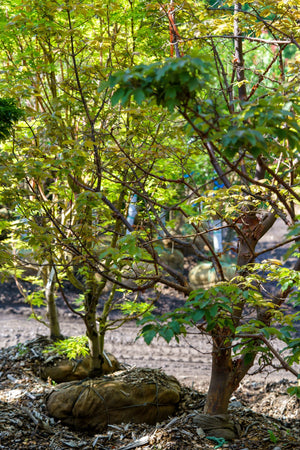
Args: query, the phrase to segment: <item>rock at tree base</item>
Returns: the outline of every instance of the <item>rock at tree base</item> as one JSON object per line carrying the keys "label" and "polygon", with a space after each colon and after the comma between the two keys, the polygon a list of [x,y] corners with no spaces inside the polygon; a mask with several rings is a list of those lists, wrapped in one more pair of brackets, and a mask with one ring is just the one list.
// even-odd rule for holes
{"label": "rock at tree base", "polygon": [[229,420],[229,416],[225,414],[215,415],[198,414],[193,418],[193,422],[198,426],[205,431],[206,435],[207,435],[219,438],[223,438],[226,440],[232,440],[237,438],[237,434],[236,429],[234,423]]}
{"label": "rock at tree base", "polygon": [[[89,372],[91,368],[91,357],[87,357],[79,360],[59,359],[54,365],[50,366],[42,366],[40,369],[40,375],[42,379],[46,380],[49,378],[57,383],[68,382],[78,380],[82,380],[88,377]],[[105,357],[102,369],[103,369],[103,374],[107,374],[115,372],[121,369],[121,365],[113,355],[109,353],[106,353],[109,362]]]}
{"label": "rock at tree base", "polygon": [[181,388],[179,382],[173,376],[168,376],[159,370],[134,368],[126,371],[119,372],[99,378],[86,380],[79,382],[64,383],[56,387],[49,395],[46,402],[49,414],[67,425],[83,430],[102,431],[108,424],[129,423],[141,423],[154,424],[163,420],[172,415],[180,399]]}

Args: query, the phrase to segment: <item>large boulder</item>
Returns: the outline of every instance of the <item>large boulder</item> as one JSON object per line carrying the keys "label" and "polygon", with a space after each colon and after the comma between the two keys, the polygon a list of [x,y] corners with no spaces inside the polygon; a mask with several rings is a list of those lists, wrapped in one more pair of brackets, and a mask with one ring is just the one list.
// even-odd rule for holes
{"label": "large boulder", "polygon": [[[215,270],[211,262],[201,262],[190,270],[189,275],[189,279],[192,289],[197,289],[202,288],[207,289],[213,286],[218,282],[218,278]],[[222,266],[224,274],[227,279],[231,279],[234,275],[236,271],[236,265],[228,263],[222,263]]]}
{"label": "large boulder", "polygon": [[180,384],[174,377],[168,376],[159,370],[133,368],[129,370],[115,373],[99,378],[86,380],[79,382],[64,383],[57,386],[49,395],[46,402],[49,414],[67,425],[83,430],[101,431],[109,424],[130,423],[143,423],[154,424],[165,419],[173,413],[180,399]]}
{"label": "large boulder", "polygon": [[159,256],[161,260],[171,268],[179,272],[183,272],[184,266],[184,257],[181,251],[175,249],[173,250],[163,250],[160,254]]}
{"label": "large boulder", "polygon": [[[65,358],[61,358],[55,361],[54,365],[42,365],[40,368],[39,374],[42,379],[46,380],[49,378],[57,383],[69,382],[70,381],[81,380],[87,378],[91,369],[91,365],[92,361],[90,356],[80,359],[74,359],[70,360]],[[102,367],[103,371],[103,374],[107,374],[115,372],[121,369],[121,365],[113,355],[106,352],[104,362]]]}

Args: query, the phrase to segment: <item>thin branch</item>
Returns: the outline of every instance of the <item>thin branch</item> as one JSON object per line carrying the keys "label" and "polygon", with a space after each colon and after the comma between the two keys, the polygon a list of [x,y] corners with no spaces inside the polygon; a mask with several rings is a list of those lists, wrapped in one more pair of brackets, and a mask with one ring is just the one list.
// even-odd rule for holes
{"label": "thin branch", "polygon": [[263,73],[259,75],[259,78],[257,82],[252,88],[247,98],[247,101],[249,101],[252,96],[260,85],[266,75],[273,65],[282,54],[282,50],[288,45],[286,44],[282,46],[281,45],[278,52],[273,58]]}
{"label": "thin branch", "polygon": [[[240,37],[244,40],[272,45],[276,45],[293,44],[297,45],[300,49],[300,45],[295,43],[292,37],[290,40],[271,40],[259,38],[254,38],[247,36],[243,36]],[[195,40],[214,39],[218,38],[227,39],[235,39],[235,35],[206,35],[202,36],[196,36],[192,38],[182,38],[183,41],[191,41]]]}
{"label": "thin branch", "polygon": [[93,124],[93,121],[91,117],[85,96],[84,96],[82,87],[81,82],[79,77],[79,73],[77,65],[75,48],[74,44],[74,40],[72,32],[73,30],[70,11],[71,10],[67,9],[68,19],[69,28],[70,32],[71,52],[71,56],[73,64],[74,71],[79,92],[84,108],[85,112],[90,124]]}
{"label": "thin branch", "polygon": [[[215,62],[218,73],[220,86],[221,86],[221,90],[225,101],[227,105],[229,112],[232,113],[234,112],[233,100],[233,96],[232,83],[230,84],[228,83],[227,76],[224,66],[220,57],[219,52],[218,52],[213,39],[211,39],[211,43],[214,55]],[[225,93],[225,91],[222,84],[220,70],[221,69],[222,76],[225,84],[227,93],[229,97],[229,101]]]}
{"label": "thin branch", "polygon": [[289,365],[280,354],[272,345],[266,338],[266,337],[260,334],[261,335],[244,334],[240,334],[235,337],[244,339],[245,338],[249,338],[255,340],[259,340],[263,342],[269,349],[272,353],[280,362],[282,366],[285,370],[290,372],[297,377],[299,376],[298,372]]}
{"label": "thin branch", "polygon": [[235,53],[234,64],[236,68],[236,77],[238,85],[238,90],[239,98],[240,102],[246,101],[247,97],[247,93],[245,81],[245,70],[244,66],[243,45],[243,37],[241,33],[239,22],[239,14],[242,9],[241,4],[235,1],[234,8],[234,45]]}

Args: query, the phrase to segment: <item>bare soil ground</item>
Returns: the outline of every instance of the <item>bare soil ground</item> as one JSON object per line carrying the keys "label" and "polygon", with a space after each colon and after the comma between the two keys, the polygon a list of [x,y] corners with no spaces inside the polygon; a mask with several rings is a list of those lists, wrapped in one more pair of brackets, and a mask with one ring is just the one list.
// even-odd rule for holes
{"label": "bare soil ground", "polygon": [[[13,282],[7,282],[0,286],[0,449],[67,449],[71,448],[94,449],[163,449],[184,450],[217,448],[218,443],[207,439],[192,422],[194,411],[202,411],[210,375],[210,343],[206,338],[192,335],[178,343],[172,341],[168,346],[162,339],[157,339],[148,347],[142,339],[136,340],[138,328],[132,323],[108,333],[106,340],[106,350],[115,355],[120,362],[129,366],[160,368],[168,374],[176,376],[183,386],[182,400],[175,417],[155,427],[135,425],[110,426],[102,435],[87,435],[68,429],[47,416],[43,399],[52,387],[36,377],[32,370],[32,361],[24,357],[20,349],[25,341],[33,340],[40,335],[48,335],[45,326],[29,318],[30,308],[23,301]],[[270,370],[263,373],[248,374],[232,401],[231,416],[241,425],[240,438],[232,443],[223,443],[223,448],[240,449],[300,449],[300,420],[299,401],[286,395],[286,388],[290,385],[295,385],[294,377],[288,372]],[[74,317],[60,301],[59,306],[61,318],[62,333],[67,336],[84,334],[84,325],[78,318]],[[159,310],[164,311],[175,308],[184,302],[184,298],[166,289],[159,301]],[[271,235],[266,237],[261,248],[275,242],[281,238],[283,231],[280,227]],[[283,252],[270,255],[280,258]]]}

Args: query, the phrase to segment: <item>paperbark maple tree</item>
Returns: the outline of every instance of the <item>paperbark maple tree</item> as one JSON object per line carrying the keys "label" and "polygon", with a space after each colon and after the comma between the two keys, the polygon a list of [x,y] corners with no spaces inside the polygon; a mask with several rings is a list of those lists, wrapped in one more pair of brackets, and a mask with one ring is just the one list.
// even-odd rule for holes
{"label": "paperbark maple tree", "polygon": [[[294,205],[299,203],[297,180],[299,175],[297,158],[298,102],[295,87],[299,80],[291,62],[290,70],[294,73],[292,82],[286,82],[287,70],[284,60],[284,53],[290,45],[294,54],[299,45],[292,30],[298,15],[282,2],[259,2],[253,3],[223,2],[206,11],[193,9],[191,15],[205,20],[205,30],[199,19],[193,30],[199,32],[195,37],[181,30],[182,44],[201,40],[202,46],[197,58],[184,58],[148,66],[140,66],[123,74],[117,74],[111,78],[112,85],[118,87],[112,100],[126,103],[132,94],[139,104],[143,96],[152,100],[185,118],[187,135],[192,137],[198,145],[199,152],[205,152],[218,180],[224,184],[221,194],[209,191],[202,193],[196,186],[194,192],[202,206],[202,214],[190,219],[196,234],[204,235],[196,225],[216,215],[237,233],[237,277],[230,284],[220,284],[220,291],[210,290],[211,300],[202,292],[192,294],[184,309],[158,319],[153,315],[145,319],[142,334],[149,343],[157,332],[167,340],[186,332],[186,324],[194,325],[213,337],[211,381],[205,411],[209,414],[225,413],[232,394],[254,363],[257,353],[263,349],[258,342],[265,342],[264,333],[281,334],[270,326],[276,322],[276,316],[292,290],[285,290],[278,296],[267,295],[268,303],[264,300],[259,288],[261,280],[247,281],[251,267],[257,256],[256,245],[280,216],[288,226],[298,223]],[[228,41],[232,43],[230,67],[218,48]],[[224,278],[219,257],[211,248],[211,258],[221,282]],[[254,59],[261,46],[270,50],[269,58],[257,64]],[[257,317],[248,328],[245,321],[250,304],[257,310]],[[229,306],[221,299],[232,294],[231,286],[241,290]],[[232,355],[235,347],[244,347],[239,356]],[[298,249],[296,235],[293,248]],[[268,270],[277,272],[270,264]],[[293,270],[298,271],[298,261]],[[296,376],[298,371],[290,369]],[[270,14],[269,6],[274,6]]]}
{"label": "paperbark maple tree", "polygon": [[[171,5],[172,43],[168,41],[170,6],[154,2],[144,8],[144,2],[93,2],[69,1],[60,5],[53,1],[29,1],[12,6],[8,1],[2,3],[1,58],[5,62],[2,77],[6,92],[19,99],[27,109],[27,120],[17,129],[12,143],[6,143],[1,151],[2,177],[11,181],[2,192],[3,201],[11,202],[16,218],[15,233],[33,252],[35,261],[55,270],[55,282],[62,287],[66,278],[83,292],[81,311],[65,299],[73,311],[85,321],[95,374],[101,373],[104,337],[109,310],[116,304],[111,296],[99,318],[96,313],[106,282],[125,292],[138,292],[165,285],[191,296],[185,308],[161,319],[149,314],[143,333],[149,343],[157,332],[168,340],[185,332],[188,324],[213,337],[212,374],[206,409],[209,414],[226,413],[230,396],[253,364],[256,354],[261,353],[271,360],[272,349],[264,337],[277,334],[291,349],[290,362],[299,360],[291,335],[292,325],[280,310],[290,291],[280,267],[264,266],[284,285],[282,296],[264,298],[259,289],[261,281],[250,269],[257,256],[256,245],[279,216],[292,228],[291,241],[297,246],[299,235],[295,205],[299,204],[298,181],[298,159],[299,107],[297,98],[299,37],[294,29],[299,13],[282,2],[212,2],[186,2],[182,5]],[[195,256],[212,262],[221,284],[211,290],[194,292],[187,276],[168,264],[163,254],[166,241],[193,251]],[[216,218],[235,233],[237,279],[226,283],[221,259],[209,239],[211,221]],[[137,302],[125,302],[124,310],[136,316],[148,307]],[[135,227],[127,218],[130,202],[136,194],[138,211]],[[288,283],[300,284],[296,274],[292,270],[287,274]],[[175,47],[177,58],[163,61],[171,46]],[[278,320],[284,330],[278,335],[273,326]],[[176,222],[182,224],[187,232],[179,234]],[[249,309],[258,312],[255,319],[247,317]],[[215,182],[224,187],[214,191]],[[154,32],[149,40],[149,26]],[[240,349],[235,357],[233,349]]]}

